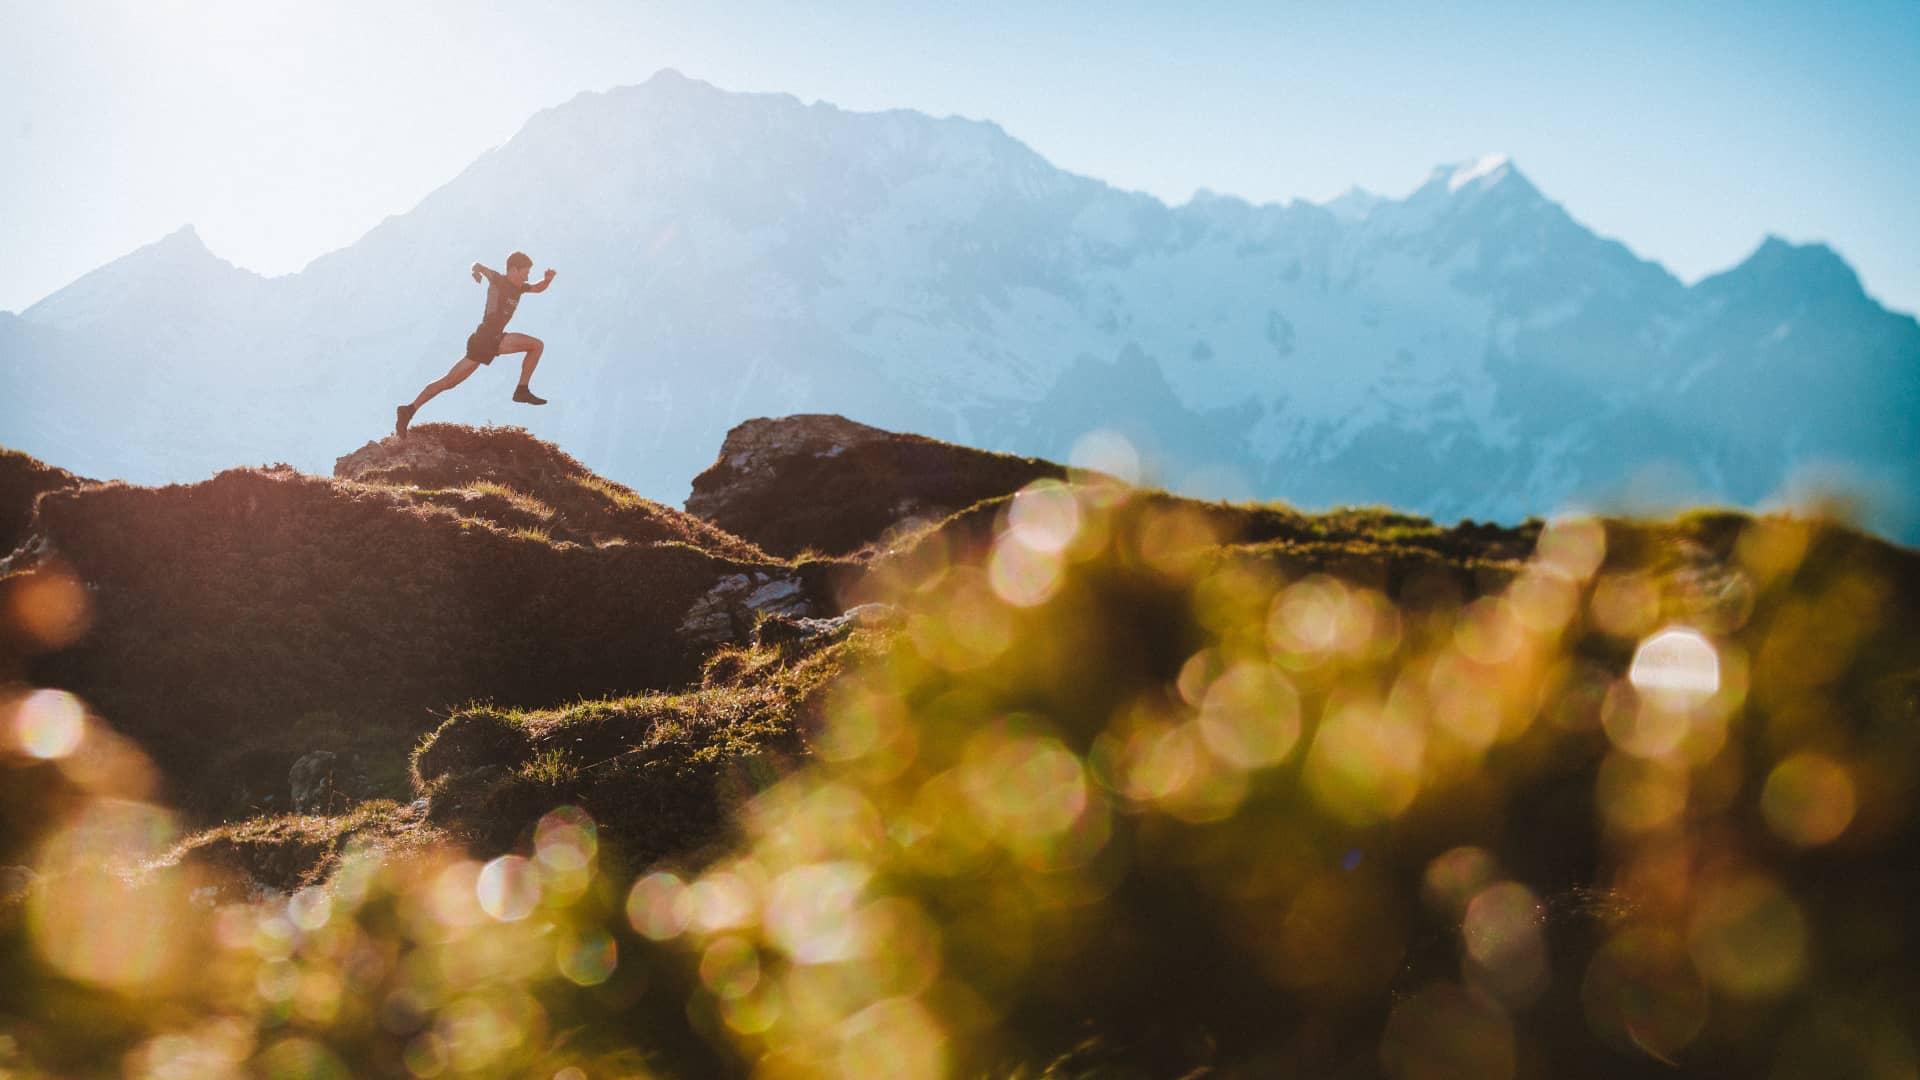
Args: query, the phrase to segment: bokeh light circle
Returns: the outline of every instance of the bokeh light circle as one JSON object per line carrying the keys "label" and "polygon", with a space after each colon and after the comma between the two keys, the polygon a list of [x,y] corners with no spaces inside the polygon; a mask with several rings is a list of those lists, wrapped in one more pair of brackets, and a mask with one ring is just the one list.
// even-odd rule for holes
{"label": "bokeh light circle", "polygon": [[1794,755],[1776,766],[1768,777],[1761,796],[1761,809],[1772,832],[1800,847],[1812,847],[1828,843],[1839,837],[1851,823],[1857,808],[1855,786],[1847,769],[1832,759],[1814,752]]}
{"label": "bokeh light circle", "polygon": [[42,689],[28,694],[16,707],[13,720],[15,742],[30,756],[44,760],[64,758],[78,749],[86,733],[86,709],[78,698],[64,690]]}
{"label": "bokeh light circle", "polygon": [[1629,681],[1644,694],[1666,697],[1679,704],[1688,705],[1704,701],[1719,690],[1721,678],[1720,657],[1714,645],[1703,634],[1685,627],[1670,627],[1647,637],[1637,648],[1629,669]]}
{"label": "bokeh light circle", "polygon": [[481,869],[476,882],[476,895],[481,908],[493,919],[503,922],[515,922],[527,917],[539,906],[542,893],[539,869],[531,861],[516,855],[506,855],[491,860]]}

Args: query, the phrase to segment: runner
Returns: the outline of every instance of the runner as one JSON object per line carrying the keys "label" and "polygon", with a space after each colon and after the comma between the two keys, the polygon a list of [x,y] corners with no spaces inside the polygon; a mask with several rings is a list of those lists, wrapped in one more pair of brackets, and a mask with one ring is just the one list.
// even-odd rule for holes
{"label": "runner", "polygon": [[417,411],[435,396],[460,384],[482,364],[490,364],[496,356],[524,352],[519,382],[512,396],[512,401],[541,406],[547,401],[532,394],[528,383],[542,355],[544,343],[531,335],[504,332],[523,294],[544,292],[557,274],[552,268],[547,269],[541,282],[530,286],[527,281],[533,262],[525,253],[515,252],[508,257],[504,275],[476,262],[470,269],[475,282],[488,281],[486,307],[480,324],[467,340],[465,355],[444,376],[427,384],[414,401],[397,407],[395,435],[404,435]]}

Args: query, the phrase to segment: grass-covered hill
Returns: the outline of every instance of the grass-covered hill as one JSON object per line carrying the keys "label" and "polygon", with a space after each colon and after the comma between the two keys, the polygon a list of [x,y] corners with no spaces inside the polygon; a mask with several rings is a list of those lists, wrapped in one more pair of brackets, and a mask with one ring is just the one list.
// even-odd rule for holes
{"label": "grass-covered hill", "polygon": [[[34,840],[10,902],[0,893],[0,1011],[25,1062],[56,1075],[168,1066],[208,1075],[1335,1076],[1433,1077],[1904,1076],[1920,1061],[1920,556],[1827,520],[1702,511],[1672,519],[1443,526],[1378,509],[1327,513],[1197,502],[1076,474],[979,474],[975,501],[938,520],[886,521],[876,500],[856,542],[823,544],[795,484],[911,483],[915,462],[965,474],[973,452],[854,434],[875,458],[844,473],[834,426],[803,418],[809,449],[762,458],[750,483],[782,491],[763,525],[847,557],[799,564],[688,539],[626,540],[588,506],[564,510],[571,541],[516,536],[534,499],[560,517],[565,459],[518,434],[447,431],[494,472],[454,473],[425,440],[343,458],[350,481],[255,471],[161,492],[89,487],[42,497],[39,524],[93,605],[88,636],[41,667],[127,680],[72,681],[98,715],[65,750],[53,699],[15,697],[0,742],[9,813]],[[637,642],[698,601],[699,582],[792,574],[831,620],[761,612],[729,640],[680,636],[674,665],[654,670],[637,650],[592,661],[542,650],[491,703],[446,696],[379,742],[350,722],[333,745],[378,762],[394,794],[322,814],[253,816],[180,837],[115,735],[138,679],[162,676],[128,657],[165,647],[217,689],[154,682],[168,693],[247,694],[249,664],[313,703],[373,696],[340,667],[331,697],[276,635],[390,600],[330,569],[336,593],[272,592],[272,607],[309,610],[296,624],[256,618],[222,640],[208,611],[246,612],[235,596],[336,551],[281,520],[377,531],[395,553],[352,565],[397,590],[422,563],[466,568],[415,599],[451,621],[491,603],[485,571],[506,564],[547,591],[484,609],[528,651],[546,633]],[[322,658],[401,656],[439,679],[491,640],[472,628],[425,640],[305,636]],[[199,608],[105,524],[135,521],[219,603]],[[118,635],[190,614],[193,648]],[[255,554],[199,564],[161,526]],[[662,508],[647,519],[689,538],[697,526]],[[244,776],[207,753],[201,775]],[[420,700],[449,691],[416,675]],[[293,891],[245,900],[247,884]],[[794,442],[770,420],[763,443]]]}
{"label": "grass-covered hill", "polygon": [[617,543],[677,542],[737,559],[766,562],[766,555],[752,544],[697,517],[643,498],[624,486],[596,474],[557,447],[514,428],[475,428],[444,424],[422,424],[403,439],[384,438],[336,460],[334,478],[405,489],[420,503],[453,508],[464,516],[487,520],[506,528],[544,532],[555,541],[594,545]]}
{"label": "grass-covered hill", "polygon": [[38,500],[41,577],[82,582],[91,631],[73,647],[38,660],[42,680],[76,691],[153,754],[186,802],[217,817],[284,806],[287,771],[298,757],[318,749],[351,756],[369,776],[365,794],[403,795],[405,751],[450,706],[475,700],[530,706],[681,684],[697,678],[709,643],[688,640],[688,613],[722,581],[743,574],[793,581],[789,602],[809,606],[812,588],[791,566],[684,513],[643,500],[518,431],[486,431],[425,425],[399,446],[374,445],[355,454],[357,479],[312,478],[283,468],[231,470],[202,483],[156,488],[109,484],[60,489]]}
{"label": "grass-covered hill", "polygon": [[77,487],[88,482],[63,469],[49,465],[17,451],[0,448],[0,557],[5,557],[29,537],[34,501],[44,492]]}

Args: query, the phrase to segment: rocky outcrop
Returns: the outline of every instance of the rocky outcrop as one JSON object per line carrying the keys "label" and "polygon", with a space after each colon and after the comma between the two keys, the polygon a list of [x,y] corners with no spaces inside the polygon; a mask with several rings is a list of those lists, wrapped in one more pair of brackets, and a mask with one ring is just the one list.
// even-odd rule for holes
{"label": "rocky outcrop", "polygon": [[681,639],[701,647],[748,640],[762,616],[802,618],[814,615],[814,603],[802,581],[795,575],[776,572],[754,571],[734,574],[721,579],[689,607],[679,627]]}
{"label": "rocky outcrop", "polygon": [[687,511],[712,521],[739,516],[749,502],[774,493],[781,485],[781,474],[796,458],[832,459],[854,447],[891,438],[891,433],[832,414],[798,414],[777,419],[757,418],[743,422],[728,432],[716,463],[696,478],[686,504]]}
{"label": "rocky outcrop", "polygon": [[835,415],[809,414],[747,421],[729,431],[716,462],[694,479],[686,510],[777,555],[791,556],[807,551],[833,556],[854,554],[881,541],[890,532],[920,521],[935,521],[985,499],[1008,494],[1041,477],[1064,478],[1067,469],[1051,462],[973,449],[919,436],[888,432]]}
{"label": "rocky outcrop", "polygon": [[475,462],[462,459],[445,440],[434,438],[424,430],[412,437],[393,437],[373,441],[335,460],[333,475],[341,479],[376,479],[382,475],[403,470],[413,475],[434,474],[450,477],[475,472]]}
{"label": "rocky outcrop", "polygon": [[300,757],[289,770],[288,779],[293,811],[303,814],[321,814],[338,813],[368,797],[368,784],[363,769],[355,759],[327,750],[315,750]]}

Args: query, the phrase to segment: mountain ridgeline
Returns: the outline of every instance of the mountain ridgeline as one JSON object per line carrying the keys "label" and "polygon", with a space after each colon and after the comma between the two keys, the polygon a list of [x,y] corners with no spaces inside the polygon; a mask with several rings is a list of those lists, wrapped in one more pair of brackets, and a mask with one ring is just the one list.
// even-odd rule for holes
{"label": "mountain ridgeline", "polygon": [[1920,537],[1920,323],[1879,306],[1833,250],[1769,239],[1738,266],[1690,286],[1580,224],[1502,157],[1440,169],[1404,199],[1352,194],[1325,204],[1258,205],[1205,192],[1179,207],[1062,171],[992,124],[902,111],[855,113],[782,95],[732,93],[665,71],[644,82],[551,107],[420,203],[296,274],[267,279],[222,262],[188,227],[90,274],[17,315],[0,315],[0,438],[84,474],[149,482],[188,480],[248,459],[324,469],[346,432],[379,433],[395,404],[456,358],[481,304],[464,268],[520,248],[562,272],[553,290],[524,304],[516,324],[549,344],[540,380],[557,405],[535,416],[508,403],[509,380],[491,369],[431,406],[423,420],[527,423],[605,475],[653,496],[673,494],[739,416],[825,412],[992,449],[1061,460],[1088,430],[1113,429],[1134,442],[1174,489],[1285,499],[1300,506],[1377,501],[1438,517],[1516,520],[1569,505],[1643,506],[1649,498],[1745,504],[1831,485],[1863,498],[1868,522],[1889,536]]}

